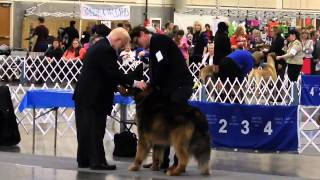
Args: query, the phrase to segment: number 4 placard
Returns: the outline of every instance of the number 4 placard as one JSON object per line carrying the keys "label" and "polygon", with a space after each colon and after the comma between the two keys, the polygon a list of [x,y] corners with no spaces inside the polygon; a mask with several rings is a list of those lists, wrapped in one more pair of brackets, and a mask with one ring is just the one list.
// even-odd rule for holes
{"label": "number 4 placard", "polygon": [[272,135],[273,130],[272,129],[272,125],[271,121],[268,121],[264,129],[264,132],[268,134],[268,135]]}
{"label": "number 4 placard", "polygon": [[301,96],[300,103],[301,105],[314,106],[319,106],[320,104],[320,76],[302,76],[301,81]]}

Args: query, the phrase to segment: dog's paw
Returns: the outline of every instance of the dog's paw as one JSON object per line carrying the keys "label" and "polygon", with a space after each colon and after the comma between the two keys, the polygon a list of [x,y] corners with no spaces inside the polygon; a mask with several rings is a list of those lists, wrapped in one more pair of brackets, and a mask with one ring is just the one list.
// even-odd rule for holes
{"label": "dog's paw", "polygon": [[133,164],[129,166],[128,170],[131,171],[138,171],[139,170],[139,166],[138,166],[134,164]]}
{"label": "dog's paw", "polygon": [[211,174],[210,170],[205,170],[201,172],[201,175],[206,176],[210,176]]}
{"label": "dog's paw", "polygon": [[170,170],[168,169],[166,173],[168,176],[176,176],[180,175],[180,172],[174,170]]}

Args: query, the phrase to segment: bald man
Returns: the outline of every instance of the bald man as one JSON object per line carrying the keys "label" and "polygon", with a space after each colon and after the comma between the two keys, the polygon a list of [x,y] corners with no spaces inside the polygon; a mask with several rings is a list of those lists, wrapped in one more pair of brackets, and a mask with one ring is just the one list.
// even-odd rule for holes
{"label": "bald man", "polygon": [[126,46],[130,40],[130,36],[126,30],[122,28],[116,28],[106,37],[100,39],[93,47],[88,50],[83,62],[83,67],[75,89],[74,97],[75,105],[75,112],[77,135],[78,145],[77,156],[78,168],[88,168],[95,170],[116,170],[116,165],[109,165],[106,160],[103,142],[106,124],[106,118],[111,112],[113,103],[114,93],[119,84],[126,87],[136,87],[141,89],[145,89],[145,83],[140,81],[135,81],[129,78],[120,71],[117,62],[117,51]]}

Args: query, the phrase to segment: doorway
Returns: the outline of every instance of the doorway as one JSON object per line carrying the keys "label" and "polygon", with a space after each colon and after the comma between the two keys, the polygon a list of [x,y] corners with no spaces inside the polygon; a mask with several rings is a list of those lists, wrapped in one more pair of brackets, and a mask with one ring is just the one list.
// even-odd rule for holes
{"label": "doorway", "polygon": [[7,3],[0,3],[0,15],[1,13],[0,20],[1,27],[0,30],[0,45],[5,44],[9,46],[10,44],[10,18],[11,8],[11,4]]}

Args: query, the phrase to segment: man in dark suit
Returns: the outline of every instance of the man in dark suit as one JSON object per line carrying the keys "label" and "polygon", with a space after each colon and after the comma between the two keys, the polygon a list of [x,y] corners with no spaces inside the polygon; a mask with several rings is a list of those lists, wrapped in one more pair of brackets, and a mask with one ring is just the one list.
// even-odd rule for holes
{"label": "man in dark suit", "polygon": [[106,124],[106,116],[111,114],[112,109],[114,94],[119,84],[126,87],[136,87],[141,89],[145,89],[145,83],[141,81],[135,81],[130,79],[120,71],[117,62],[117,51],[122,48],[125,47],[130,40],[129,34],[122,28],[116,28],[105,38],[101,38],[93,47],[89,49],[85,57],[82,71],[76,86],[74,95],[77,135],[78,145],[77,158],[78,166],[81,168],[89,167],[95,170],[112,170],[116,169],[116,165],[109,165],[106,161],[103,142]]}
{"label": "man in dark suit", "polygon": [[218,69],[220,64],[221,60],[229,54],[231,53],[231,47],[230,40],[228,36],[228,25],[224,22],[220,22],[218,25],[218,29],[215,35],[214,48],[214,54],[213,61],[216,69]]}
{"label": "man in dark suit", "polygon": [[72,21],[74,20],[70,21],[70,26],[66,28],[65,29],[63,36],[63,37],[67,38],[65,39],[66,41],[64,42],[67,49],[70,47],[71,47],[72,43],[74,39],[79,39],[79,33],[77,29],[75,27],[76,21]]}
{"label": "man in dark suit", "polygon": [[[156,93],[160,93],[163,98],[168,98],[172,102],[176,103],[187,104],[188,100],[192,94],[193,79],[191,74],[188,68],[185,60],[183,55],[180,50],[172,39],[165,35],[157,34],[153,34],[144,27],[138,26],[132,30],[130,35],[134,44],[135,44],[145,49],[149,49],[150,81],[151,85],[155,87]],[[170,148],[168,148],[165,153],[163,164],[161,165],[165,170],[169,165],[169,158]],[[175,158],[175,166],[177,163],[177,159]]]}

